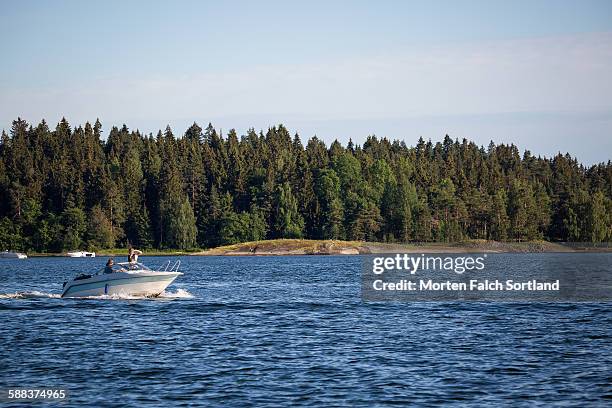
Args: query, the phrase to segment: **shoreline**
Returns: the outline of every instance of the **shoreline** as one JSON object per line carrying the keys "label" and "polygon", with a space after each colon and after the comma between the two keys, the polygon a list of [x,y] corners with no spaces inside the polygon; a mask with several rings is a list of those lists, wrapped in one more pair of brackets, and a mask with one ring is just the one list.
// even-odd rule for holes
{"label": "shoreline", "polygon": [[[203,250],[186,251],[170,250],[145,250],[143,256],[283,256],[316,255],[363,255],[381,253],[530,253],[547,253],[612,252],[612,247],[602,245],[598,247],[590,243],[555,243],[544,241],[516,242],[505,242],[478,240],[450,243],[415,243],[401,244],[354,241],[325,240],[287,239],[277,239],[234,244]],[[127,249],[107,249],[96,251],[96,257],[114,257],[127,256]],[[28,257],[66,257],[65,253],[28,253]]]}
{"label": "shoreline", "polygon": [[279,256],[302,255],[361,255],[381,253],[522,253],[546,253],[565,252],[569,253],[584,252],[612,252],[612,248],[606,246],[598,247],[588,243],[579,243],[565,244],[542,241],[522,242],[505,242],[477,240],[453,243],[422,243],[400,244],[354,241],[321,240],[284,239],[250,242],[219,247],[194,253],[191,255],[206,256]]}

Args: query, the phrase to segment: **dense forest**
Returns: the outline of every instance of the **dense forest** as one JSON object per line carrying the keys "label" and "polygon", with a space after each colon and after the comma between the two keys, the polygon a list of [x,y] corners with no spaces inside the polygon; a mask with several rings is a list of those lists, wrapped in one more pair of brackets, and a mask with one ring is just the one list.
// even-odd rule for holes
{"label": "dense forest", "polygon": [[72,249],[95,249],[125,246],[128,242],[143,248],[195,248],[270,238],[294,237],[398,242],[457,241],[466,239],[580,241],[599,242],[612,240],[612,162],[585,167],[568,154],[548,158],[534,157],[528,150],[521,154],[516,146],[490,143],[486,149],[466,140],[458,141],[447,136],[439,143],[419,139],[415,146],[370,136],[361,146],[349,142],[346,148],[336,141],[329,146],[314,136],[305,144],[282,125],[258,133],[252,129],[240,138],[233,129],[223,135],[210,124],[204,129],[194,123],[180,138],[169,127],[153,135],[114,126],[104,139],[100,122],[72,128],[64,118],[52,131],[44,120],[35,127],[20,119],[13,122],[9,134],[3,131],[0,144],[0,248],[42,252],[57,252]]}

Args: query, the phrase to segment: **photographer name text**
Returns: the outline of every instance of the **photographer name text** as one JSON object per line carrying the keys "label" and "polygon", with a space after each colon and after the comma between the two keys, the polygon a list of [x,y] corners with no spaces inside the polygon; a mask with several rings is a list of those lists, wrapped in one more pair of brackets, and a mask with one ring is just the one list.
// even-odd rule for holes
{"label": "photographer name text", "polygon": [[403,279],[396,282],[386,282],[380,279],[374,281],[372,286],[374,290],[379,291],[559,291],[560,285],[559,279],[552,282],[545,282],[534,280],[519,282],[512,280],[479,280],[473,279],[468,282],[436,281],[429,279],[420,279],[417,281]]}

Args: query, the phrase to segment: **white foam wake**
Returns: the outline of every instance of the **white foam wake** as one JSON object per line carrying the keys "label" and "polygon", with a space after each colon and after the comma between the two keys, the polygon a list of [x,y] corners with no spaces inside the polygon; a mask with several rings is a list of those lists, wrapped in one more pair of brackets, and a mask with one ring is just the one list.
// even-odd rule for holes
{"label": "white foam wake", "polygon": [[194,298],[194,296],[186,290],[181,288],[179,288],[175,292],[171,292],[163,291],[159,296],[159,297],[164,298],[182,298],[189,299]]}
{"label": "white foam wake", "polygon": [[46,298],[60,298],[61,296],[60,294],[44,293],[37,291],[30,292],[18,292],[12,293],[0,294],[0,299],[25,299]]}
{"label": "white foam wake", "polygon": [[195,297],[185,289],[177,289],[177,292],[172,292],[164,291],[159,295],[155,297],[151,296],[140,296],[125,294],[117,294],[105,295],[86,297],[88,299],[98,299],[121,300],[128,300],[151,299],[187,299]]}
{"label": "white foam wake", "polygon": [[82,297],[79,299],[90,299],[113,300],[131,300],[154,299],[187,299],[195,297],[185,289],[177,289],[177,292],[170,292],[164,291],[159,295],[155,297],[151,296],[134,295],[124,294],[116,294]]}
{"label": "white foam wake", "polygon": [[[25,299],[48,298],[61,298],[61,294],[44,293],[37,291],[30,292],[20,292],[0,294],[0,299]],[[83,297],[79,299],[91,299],[114,300],[128,300],[151,299],[155,299],[154,297],[150,297],[119,294],[114,294],[110,295],[106,295]],[[170,299],[190,299],[195,297],[185,289],[180,288],[173,292],[165,291],[155,298]]]}

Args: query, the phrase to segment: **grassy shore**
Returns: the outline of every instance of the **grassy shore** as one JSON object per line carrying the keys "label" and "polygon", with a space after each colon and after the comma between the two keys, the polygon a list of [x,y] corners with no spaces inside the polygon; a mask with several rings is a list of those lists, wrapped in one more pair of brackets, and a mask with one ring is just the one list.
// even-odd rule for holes
{"label": "grassy shore", "polygon": [[[571,252],[600,251],[612,251],[611,247],[595,248],[590,244],[578,245],[570,245],[541,241],[519,242],[504,242],[481,240],[471,240],[453,243],[425,243],[397,244],[357,241],[323,240],[289,239],[275,239],[234,244],[205,250],[197,249],[186,251],[149,249],[144,251],[144,256],[168,256],[191,255],[204,256],[291,255],[351,255],[381,253],[468,253],[472,252],[505,253]],[[127,256],[127,248],[113,248],[94,251],[98,257],[114,257]],[[65,256],[65,253],[28,253],[28,256]]]}
{"label": "grassy shore", "polygon": [[[219,247],[195,253],[193,255],[232,255],[236,256],[245,255],[349,255],[379,253],[464,253],[474,252],[507,253],[554,252],[574,252],[591,250],[587,243],[583,246],[571,246],[543,241],[521,242],[502,242],[482,240],[472,240],[454,243],[433,243],[395,244],[355,241],[319,240],[289,239],[272,240],[249,242]],[[598,250],[610,250],[610,248],[604,249],[598,248]]]}

